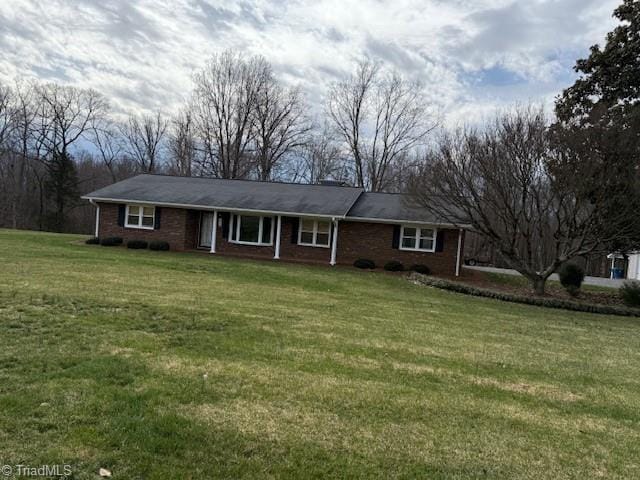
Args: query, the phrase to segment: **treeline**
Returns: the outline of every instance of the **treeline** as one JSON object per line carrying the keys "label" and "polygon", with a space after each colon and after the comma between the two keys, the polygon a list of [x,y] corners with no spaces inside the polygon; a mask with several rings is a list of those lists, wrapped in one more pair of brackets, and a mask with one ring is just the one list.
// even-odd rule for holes
{"label": "treeline", "polygon": [[426,99],[423,86],[368,60],[360,62],[351,77],[331,85],[324,114],[314,116],[302,90],[283,84],[265,58],[228,51],[212,57],[202,69],[193,75],[193,90],[180,111],[170,116],[160,112],[121,118],[113,113],[107,99],[97,91],[50,83],[24,82],[0,86],[0,226],[5,227],[88,233],[93,220],[91,208],[78,199],[81,194],[141,172],[314,183],[329,179],[360,186],[373,191],[393,191],[403,189],[410,172],[419,164],[419,151],[438,122]]}

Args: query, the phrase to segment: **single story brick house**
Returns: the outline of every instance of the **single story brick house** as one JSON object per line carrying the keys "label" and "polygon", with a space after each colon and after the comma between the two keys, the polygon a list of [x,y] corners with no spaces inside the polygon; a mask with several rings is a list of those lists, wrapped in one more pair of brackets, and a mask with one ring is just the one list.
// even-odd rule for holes
{"label": "single story brick house", "polygon": [[172,250],[204,250],[213,254],[319,263],[351,265],[356,259],[367,258],[382,266],[393,259],[406,265],[425,264],[436,274],[459,275],[466,226],[444,223],[424,209],[411,206],[405,194],[367,193],[363,189],[332,184],[308,185],[287,183],[171,176],[152,174],[142,174],[100,189],[82,197],[96,206],[95,236],[99,237],[118,236],[124,239],[161,240],[169,242]]}

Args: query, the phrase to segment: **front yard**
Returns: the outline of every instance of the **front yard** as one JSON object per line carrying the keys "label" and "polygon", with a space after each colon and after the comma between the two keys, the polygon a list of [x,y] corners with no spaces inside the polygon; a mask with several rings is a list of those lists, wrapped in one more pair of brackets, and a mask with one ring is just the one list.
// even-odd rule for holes
{"label": "front yard", "polygon": [[0,464],[70,464],[75,479],[95,479],[99,468],[108,468],[115,478],[410,478],[640,478],[640,320],[509,304],[415,286],[398,276],[338,269],[228,259],[205,255],[141,251],[84,245],[80,236],[0,230]]}

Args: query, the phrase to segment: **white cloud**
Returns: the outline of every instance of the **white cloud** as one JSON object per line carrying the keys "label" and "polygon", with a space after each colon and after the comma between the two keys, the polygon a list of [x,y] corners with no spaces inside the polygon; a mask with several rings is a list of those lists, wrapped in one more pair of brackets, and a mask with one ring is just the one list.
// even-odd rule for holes
{"label": "white cloud", "polygon": [[540,101],[547,103],[572,81],[571,69],[577,57],[586,54],[589,45],[603,41],[605,33],[615,25],[610,15],[620,0],[399,0],[392,2],[376,0],[345,0],[293,1],[261,0],[232,2],[223,0],[44,0],[14,0],[0,3],[0,81],[26,76],[95,88],[108,96],[117,112],[177,108],[190,91],[190,75],[213,53],[231,47],[266,56],[285,81],[303,85],[318,110],[328,83],[349,72],[355,60],[365,54],[379,58],[407,74],[421,79],[452,122],[482,116],[493,108],[515,101]]}

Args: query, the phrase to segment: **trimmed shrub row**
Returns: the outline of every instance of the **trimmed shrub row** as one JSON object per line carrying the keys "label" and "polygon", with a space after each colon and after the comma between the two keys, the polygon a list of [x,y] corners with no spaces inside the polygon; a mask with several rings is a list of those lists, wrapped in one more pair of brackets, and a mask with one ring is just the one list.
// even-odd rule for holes
{"label": "trimmed shrub row", "polygon": [[569,300],[565,300],[554,298],[544,298],[520,295],[510,293],[493,291],[459,283],[413,273],[408,276],[409,280],[416,284],[423,285],[459,293],[517,303],[582,312],[626,316],[640,317],[640,310],[610,305],[604,305],[584,304]]}
{"label": "trimmed shrub row", "polygon": [[[133,239],[126,242],[127,248],[134,249],[144,249],[148,248],[155,251],[166,251],[170,250],[170,246],[169,242],[156,240],[149,242],[142,240]],[[118,246],[123,244],[123,239],[120,237],[105,237],[101,239],[97,237],[92,237],[85,241],[86,244],[95,245],[99,244],[103,246]]]}
{"label": "trimmed shrub row", "polygon": [[117,246],[122,244],[124,240],[120,237],[106,237],[101,239],[100,240],[100,245],[105,246]]}
{"label": "trimmed shrub row", "polygon": [[[425,265],[421,264],[416,264],[407,269],[404,266],[400,261],[393,260],[386,263],[383,268],[387,271],[398,272],[407,270],[412,271],[426,275],[431,274],[429,267]],[[367,259],[357,259],[353,264],[356,268],[365,269],[375,269],[376,265],[374,261]]]}
{"label": "trimmed shrub row", "polygon": [[149,248],[150,250],[159,251],[166,251],[170,250],[170,246],[168,242],[164,241],[162,241],[154,240],[149,243]]}
{"label": "trimmed shrub row", "polygon": [[358,259],[353,263],[354,267],[361,269],[375,269],[376,267],[375,262],[371,260],[367,259]]}
{"label": "trimmed shrub row", "polygon": [[148,246],[148,242],[143,240],[129,240],[127,243],[127,248],[132,249],[146,249]]}
{"label": "trimmed shrub row", "polygon": [[393,260],[388,262],[384,265],[384,270],[393,272],[404,271],[404,267],[402,263],[398,261]]}

